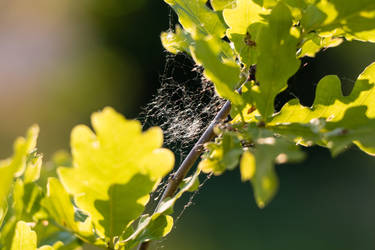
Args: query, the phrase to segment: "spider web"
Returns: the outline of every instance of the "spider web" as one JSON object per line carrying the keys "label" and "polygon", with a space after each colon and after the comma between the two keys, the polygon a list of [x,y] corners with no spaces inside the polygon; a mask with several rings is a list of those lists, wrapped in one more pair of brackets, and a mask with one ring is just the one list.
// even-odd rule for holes
{"label": "spider web", "polygon": [[195,143],[223,105],[225,101],[216,94],[213,84],[205,79],[202,75],[202,68],[195,65],[193,61],[186,54],[171,55],[173,54],[166,54],[166,65],[164,71],[160,76],[160,81],[161,85],[156,94],[153,98],[144,108],[141,115],[145,128],[152,126],[158,126],[162,128],[164,132],[164,146],[170,148],[178,158],[178,163],[185,157],[189,150]]}

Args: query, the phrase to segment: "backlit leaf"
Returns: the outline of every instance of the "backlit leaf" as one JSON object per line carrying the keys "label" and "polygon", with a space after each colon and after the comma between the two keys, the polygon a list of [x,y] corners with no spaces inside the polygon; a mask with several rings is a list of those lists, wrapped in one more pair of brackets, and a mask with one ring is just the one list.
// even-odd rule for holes
{"label": "backlit leaf", "polygon": [[19,221],[16,226],[15,234],[14,235],[11,246],[11,250],[36,250],[37,248],[37,236],[35,232],[31,230],[31,229],[27,224],[27,223],[23,221]]}
{"label": "backlit leaf", "polygon": [[316,118],[325,118],[329,121],[338,121],[342,119],[345,113],[348,108],[362,105],[367,106],[366,115],[370,118],[375,117],[375,105],[372,104],[375,97],[375,63],[373,63],[362,72],[355,83],[350,95],[346,96],[342,94],[340,79],[336,76],[327,76],[320,80],[317,86],[315,99],[312,107],[305,107],[300,104],[297,99],[293,99],[284,106],[278,115],[275,116],[270,124],[287,123],[307,123]]}
{"label": "backlit leaf", "polygon": [[232,41],[237,52],[240,56],[242,62],[249,66],[256,63],[256,40],[260,31],[261,27],[259,24],[264,22],[262,15],[269,13],[269,11],[256,4],[252,1],[248,0],[237,0],[237,4],[236,8],[232,9],[227,9],[223,11],[224,20],[230,28],[227,30],[227,34],[228,38]]}
{"label": "backlit leaf", "polygon": [[143,133],[139,122],[126,119],[111,108],[105,108],[104,111],[92,114],[92,124],[96,135],[87,127],[82,125],[75,127],[72,133],[71,142],[73,161],[73,168],[62,167],[57,170],[65,188],[73,195],[76,205],[90,216],[99,236],[105,237],[108,244],[112,244],[112,238],[121,234],[131,222],[141,215],[149,198],[149,193],[154,190],[163,177],[172,169],[174,162],[173,154],[169,150],[161,148],[163,141],[162,131],[158,128],[152,128]]}
{"label": "backlit leaf", "polygon": [[210,0],[211,5],[215,11],[218,11],[226,9],[230,9],[236,6],[236,0]]}
{"label": "backlit leaf", "polygon": [[257,81],[259,81],[259,86],[254,86],[252,90],[257,108],[263,117],[264,120],[268,120],[270,115],[274,114],[274,100],[277,94],[287,86],[287,80],[298,70],[300,63],[296,56],[296,47],[298,41],[296,37],[292,35],[292,17],[288,8],[284,4],[280,3],[274,7],[268,19],[270,24],[264,25],[260,32],[257,42],[257,50],[259,54],[258,59],[256,77]]}
{"label": "backlit leaf", "polygon": [[173,218],[169,215],[172,211],[175,203],[185,192],[189,192],[194,191],[199,180],[198,177],[200,173],[199,169],[190,177],[186,178],[185,183],[181,185],[178,192],[171,198],[165,199],[152,215],[143,215],[134,231],[128,237],[124,237],[125,239],[119,242],[119,245],[129,248],[133,247],[137,242],[142,241],[146,241],[160,238],[168,234],[172,230],[173,222]]}
{"label": "backlit leaf", "polygon": [[226,28],[219,14],[209,9],[206,5],[207,0],[163,0],[172,7],[177,14],[179,18],[179,22],[187,32],[194,36],[198,32],[204,35],[212,35],[216,37],[223,37],[225,32]]}
{"label": "backlit leaf", "polygon": [[190,51],[189,47],[193,42],[191,37],[186,31],[181,28],[181,26],[177,25],[176,28],[175,32],[171,31],[166,32],[162,32],[161,37],[162,45],[163,45],[165,49],[174,54],[180,53],[181,52],[185,52],[190,55]]}
{"label": "backlit leaf", "polygon": [[55,178],[48,178],[47,194],[42,203],[43,207],[47,210],[52,219],[53,219],[61,226],[78,235],[83,239],[89,242],[100,244],[100,242],[95,242],[95,238],[93,234],[94,233],[90,218],[87,218],[85,222],[75,221],[75,209],[70,199],[69,194],[65,190],[61,183]]}
{"label": "backlit leaf", "polygon": [[[345,147],[353,141],[363,150],[370,154],[375,154],[375,145],[371,144],[371,135],[375,128],[372,120],[375,118],[375,106],[372,101],[375,97],[375,62],[365,69],[358,78],[350,95],[344,96],[342,93],[340,80],[335,76],[326,76],[317,84],[316,97],[312,107],[305,107],[299,104],[297,100],[293,100],[287,103],[269,125],[279,133],[292,135],[303,144],[309,141],[330,148],[334,154],[341,152]],[[319,122],[320,126],[315,126],[315,129],[308,124],[315,124],[318,118],[323,120]],[[368,133],[367,137],[364,135]]]}
{"label": "backlit leaf", "polygon": [[[205,172],[212,172],[215,174],[222,174],[226,169],[231,170],[232,166],[240,164],[241,177],[243,181],[251,181],[254,191],[255,199],[259,207],[264,207],[273,197],[277,191],[278,187],[278,179],[274,167],[275,163],[282,163],[300,161],[303,157],[303,155],[293,141],[282,137],[277,136],[270,130],[256,126],[256,124],[252,123],[245,126],[248,128],[235,128],[236,132],[223,132],[223,138],[219,142],[208,144],[209,151],[198,166]],[[225,146],[224,140],[225,137],[235,137],[231,140],[241,141],[242,145],[237,144]],[[231,164],[227,163],[225,158],[233,160]],[[242,154],[241,161],[239,161],[241,152]],[[236,152],[235,156],[231,152]],[[229,148],[224,150],[225,147]]]}
{"label": "backlit leaf", "polygon": [[[38,126],[34,125],[29,129],[27,133],[26,138],[20,137],[15,141],[14,146],[14,153],[12,158],[6,160],[0,161],[0,174],[1,178],[0,187],[0,207],[3,208],[5,207],[5,203],[13,181],[13,177],[22,175],[25,169],[28,155],[34,151],[39,130]],[[4,213],[6,210],[2,209],[4,217]],[[1,216],[0,219],[1,222]]]}
{"label": "backlit leaf", "polygon": [[338,0],[321,0],[308,6],[305,11],[311,13],[308,17],[306,14],[302,20],[310,20],[301,23],[304,25],[307,32],[314,30],[324,37],[334,36],[335,37],[344,36],[349,40],[357,40],[375,42],[375,2],[371,0],[358,0],[354,1]]}
{"label": "backlit leaf", "polygon": [[[232,101],[234,105],[242,105],[242,99],[240,95],[234,91],[240,86],[241,80],[241,71],[240,67],[233,58],[226,56],[231,50],[229,45],[220,40],[216,39],[213,37],[206,37],[196,41],[196,45],[191,48],[192,55],[196,63],[204,67],[204,73],[205,77],[214,83],[217,93],[222,97]],[[227,49],[222,50],[223,46]]]}

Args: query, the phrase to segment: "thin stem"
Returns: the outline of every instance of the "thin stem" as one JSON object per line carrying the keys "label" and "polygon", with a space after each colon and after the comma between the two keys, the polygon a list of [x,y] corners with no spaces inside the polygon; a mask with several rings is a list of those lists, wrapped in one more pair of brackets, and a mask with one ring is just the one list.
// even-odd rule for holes
{"label": "thin stem", "polygon": [[[216,125],[226,118],[229,114],[231,108],[231,104],[228,100],[218,113],[205,131],[196,143],[182,163],[176,172],[171,175],[173,176],[169,179],[167,187],[164,192],[155,210],[156,211],[159,207],[165,198],[172,197],[178,188],[180,184],[199,157],[204,149],[203,145],[208,142],[212,140],[215,136],[214,129]],[[150,242],[144,242],[139,245],[138,250],[146,250],[148,247]]]}

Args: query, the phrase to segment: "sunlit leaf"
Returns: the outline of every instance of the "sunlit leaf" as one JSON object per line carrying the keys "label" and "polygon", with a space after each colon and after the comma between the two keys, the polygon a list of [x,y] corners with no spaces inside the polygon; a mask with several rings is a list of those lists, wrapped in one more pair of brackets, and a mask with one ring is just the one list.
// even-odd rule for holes
{"label": "sunlit leaf", "polygon": [[[253,155],[255,162],[255,165],[250,165],[254,163],[251,161],[240,162],[243,164],[250,164],[246,167],[255,169],[255,173],[250,179],[251,182],[254,189],[254,193],[256,201],[259,207],[264,207],[273,198],[277,191],[278,187],[278,179],[274,167],[274,163],[282,163],[299,161],[303,159],[303,154],[298,149],[295,144],[282,138],[272,137],[266,137],[262,138],[258,138],[255,142],[254,148],[250,148],[249,150]],[[247,176],[242,175],[243,180],[251,176],[248,171]],[[246,166],[241,166],[242,170]],[[244,174],[243,170],[242,174]]]}
{"label": "sunlit leaf", "polygon": [[370,118],[375,117],[375,105],[372,104],[375,97],[375,63],[373,63],[362,72],[355,83],[350,95],[346,96],[342,94],[340,79],[336,76],[327,76],[320,80],[316,89],[316,96],[313,105],[310,107],[305,107],[300,104],[297,99],[293,99],[284,106],[278,115],[275,116],[270,124],[287,123],[307,123],[316,118],[325,118],[329,121],[337,121],[342,119],[347,109],[351,107],[363,105],[367,107],[366,115]]}
{"label": "sunlit leaf", "polygon": [[16,226],[15,234],[14,235],[11,246],[11,250],[36,250],[37,248],[37,236],[35,232],[31,230],[31,229],[27,224],[27,223],[23,221],[19,221]]}
{"label": "sunlit leaf", "polygon": [[[192,55],[197,64],[204,66],[204,76],[214,83],[217,93],[222,97],[232,101],[233,105],[242,105],[242,99],[239,94],[234,91],[239,87],[241,80],[241,70],[239,65],[231,58],[226,55],[226,52],[231,50],[229,45],[220,40],[213,37],[206,37],[196,41],[196,45],[191,49]],[[221,47],[226,47],[227,49],[223,51]]]}
{"label": "sunlit leaf", "polygon": [[190,35],[178,25],[177,24],[175,32],[171,31],[166,32],[162,32],[161,37],[161,42],[165,49],[174,54],[180,53],[181,52],[185,52],[190,55],[190,51],[189,47],[193,42],[193,41]]}
{"label": "sunlit leaf", "polygon": [[326,134],[328,145],[334,155],[338,154],[342,151],[349,145],[353,142],[359,146],[362,150],[372,155],[375,155],[375,119],[370,119],[366,116],[367,106],[355,106],[357,107],[352,107],[346,110],[345,114],[342,120],[335,122],[327,122],[327,130],[331,132]]}
{"label": "sunlit leaf", "polygon": [[27,185],[27,183],[31,183],[36,181],[39,179],[42,165],[42,156],[40,155],[38,155],[29,160],[29,161],[26,167],[24,175],[24,181]]}
{"label": "sunlit leaf", "polygon": [[158,213],[156,213],[150,216],[146,215],[142,217],[134,231],[131,235],[124,240],[118,243],[118,246],[125,246],[127,250],[135,246],[140,242],[159,239],[168,234],[172,230],[173,224],[173,219],[171,216]]}
{"label": "sunlit leaf", "polygon": [[[274,167],[275,163],[281,164],[282,163],[300,161],[303,157],[303,155],[293,141],[282,137],[277,136],[270,130],[259,127],[252,122],[251,124],[246,124],[246,128],[235,128],[235,132],[224,132],[222,140],[213,144],[208,145],[209,152],[200,163],[199,166],[204,172],[212,172],[215,174],[221,174],[227,169],[231,169],[240,163],[241,177],[243,181],[251,181],[254,191],[255,199],[259,207],[264,207],[274,196],[278,188],[278,179]],[[225,137],[232,137],[231,141],[237,141],[237,143],[225,145]],[[231,164],[225,159],[231,159]],[[241,153],[243,153],[240,162],[239,160]],[[239,144],[240,140],[243,145]]]}
{"label": "sunlit leaf", "polygon": [[221,10],[234,8],[236,5],[236,0],[210,0],[211,5],[215,11],[219,11]]}
{"label": "sunlit leaf", "polygon": [[94,233],[90,218],[87,218],[85,222],[76,221],[75,216],[75,209],[70,199],[69,194],[65,190],[61,183],[55,178],[49,178],[47,188],[47,196],[43,199],[42,203],[43,207],[47,210],[52,219],[53,219],[61,226],[78,235],[83,239],[90,242],[94,243],[98,245],[101,242],[95,242]]}
{"label": "sunlit leaf", "polygon": [[311,37],[306,40],[303,44],[301,48],[298,52],[298,57],[302,57],[306,56],[313,57],[322,49],[324,49],[338,46],[339,45],[343,42],[343,38],[325,37],[321,37],[315,34],[312,34]]}
{"label": "sunlit leaf", "polygon": [[185,30],[194,36],[198,32],[204,35],[212,35],[216,37],[223,37],[225,32],[226,28],[219,14],[209,9],[206,5],[207,0],[163,0],[167,3],[172,7],[179,17],[179,21]]}
{"label": "sunlit leaf", "polygon": [[240,167],[241,177],[242,181],[244,181],[251,180],[256,170],[256,163],[255,158],[253,154],[247,150],[245,150],[241,158]]}
{"label": "sunlit leaf", "polygon": [[[357,40],[375,42],[375,2],[372,0],[358,0],[354,1],[338,0],[321,0],[308,6],[306,10],[313,9],[312,14],[313,18],[309,18],[314,21],[304,25],[307,32],[314,30],[318,32],[322,36],[336,36],[334,37],[344,36],[350,40]],[[313,23],[313,25],[309,25],[307,24]]]}
{"label": "sunlit leaf", "polygon": [[296,48],[298,40],[293,34],[292,30],[292,17],[288,8],[284,4],[280,3],[274,7],[268,19],[269,23],[268,25],[264,25],[260,32],[257,42],[257,50],[259,54],[258,59],[256,77],[260,84],[252,89],[256,105],[264,120],[268,120],[270,115],[274,114],[274,99],[279,92],[287,86],[287,80],[298,70],[300,63],[296,56]]}
{"label": "sunlit leaf", "polygon": [[3,221],[8,210],[8,205],[6,200],[5,202],[3,202],[0,208],[0,226],[2,225]]}
{"label": "sunlit leaf", "polygon": [[200,171],[201,170],[197,169],[194,174],[190,177],[188,182],[181,186],[178,192],[171,198],[164,200],[161,204],[156,211],[156,214],[160,214],[164,213],[173,208],[174,205],[179,198],[186,192],[188,192],[194,190],[194,186],[196,185],[199,180],[198,179],[200,172]]}
{"label": "sunlit leaf", "polygon": [[227,30],[227,34],[228,38],[232,41],[237,52],[240,56],[242,62],[249,66],[256,63],[256,41],[258,37],[260,30],[262,26],[258,24],[264,23],[262,15],[269,13],[269,11],[256,4],[252,1],[248,0],[238,0],[236,8],[232,9],[227,9],[223,11],[224,20],[230,28]]}
{"label": "sunlit leaf", "polygon": [[228,32],[230,34],[246,34],[250,25],[259,22],[263,22],[262,16],[270,12],[266,10],[252,1],[250,0],[237,0],[236,8],[223,10],[224,19],[229,27]]}
{"label": "sunlit leaf", "polygon": [[196,186],[199,181],[198,177],[200,173],[199,169],[190,177],[186,178],[185,183],[180,186],[179,190],[172,198],[168,198],[164,200],[152,215],[146,215],[142,216],[137,226],[133,232],[122,240],[119,244],[128,248],[130,248],[140,241],[146,241],[160,238],[168,234],[172,230],[173,222],[173,218],[169,215],[173,210],[174,205],[179,198],[186,192],[190,192],[195,190]]}
{"label": "sunlit leaf", "polygon": [[[0,187],[0,207],[5,208],[4,202],[6,202],[7,197],[11,187],[12,182],[14,177],[22,175],[25,169],[28,155],[34,151],[39,130],[38,126],[34,125],[29,129],[27,133],[26,138],[20,137],[15,141],[14,146],[14,153],[12,158],[6,160],[0,161],[0,174],[1,178]],[[4,212],[5,210],[1,210]]]}
{"label": "sunlit leaf", "polygon": [[205,146],[209,149],[210,153],[199,163],[199,167],[203,172],[207,173],[212,172],[217,175],[222,174],[226,170],[232,170],[238,165],[240,157],[242,153],[242,146],[239,140],[236,135],[229,133],[225,133],[222,138],[221,138],[214,143],[211,143]]}
{"label": "sunlit leaf", "polygon": [[[375,117],[375,106],[372,101],[375,97],[375,62],[365,69],[358,78],[349,96],[343,96],[341,88],[341,83],[338,77],[334,76],[326,76],[317,84],[316,97],[312,107],[305,107],[299,104],[297,100],[293,100],[287,103],[269,125],[274,126],[278,133],[292,135],[304,145],[310,141],[330,148],[334,154],[341,152],[345,147],[353,141],[363,150],[370,154],[375,154],[375,146],[370,141],[372,137],[363,135],[366,133],[372,134],[375,129],[374,125],[372,121]],[[324,123],[320,122],[321,125],[313,127],[309,124],[314,124],[317,119],[322,119]]]}
{"label": "sunlit leaf", "polygon": [[126,119],[111,108],[105,108],[102,112],[94,113],[92,117],[92,124],[96,135],[87,127],[82,125],[75,127],[72,133],[71,142],[73,161],[73,168],[58,168],[59,175],[65,188],[73,195],[76,205],[90,216],[99,236],[106,238],[108,244],[112,244],[112,238],[120,235],[127,226],[140,215],[149,199],[149,194],[167,173],[172,169],[174,162],[173,154],[169,150],[161,148],[163,141],[162,131],[158,128],[152,128],[143,133],[139,122]]}
{"label": "sunlit leaf", "polygon": [[30,226],[25,222],[21,220],[22,221],[18,221],[16,227],[14,236],[12,240],[11,246],[11,250],[58,250],[58,249],[62,250],[67,248],[64,248],[64,244],[60,241],[57,242],[51,246],[49,245],[45,245],[38,248],[37,247],[37,236],[36,232],[32,230]]}

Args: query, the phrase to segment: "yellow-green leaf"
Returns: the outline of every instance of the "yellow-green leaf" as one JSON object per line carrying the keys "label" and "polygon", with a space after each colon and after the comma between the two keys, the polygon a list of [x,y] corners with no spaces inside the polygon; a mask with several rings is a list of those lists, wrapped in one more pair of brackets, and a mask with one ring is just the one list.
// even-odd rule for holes
{"label": "yellow-green leaf", "polygon": [[111,244],[113,237],[120,235],[132,221],[141,215],[149,198],[149,194],[172,168],[174,163],[174,157],[171,151],[161,148],[163,141],[162,131],[158,128],[152,128],[143,133],[141,125],[138,121],[128,120],[111,108],[105,108],[104,110],[92,115],[92,124],[96,134],[91,131],[87,126],[79,125],[72,130],[71,144],[73,159],[73,168],[62,167],[58,169],[59,176],[64,186],[74,198],[76,205],[90,216],[99,236],[106,238],[107,242]]}
{"label": "yellow-green leaf", "polygon": [[194,37],[196,34],[198,32],[204,35],[212,35],[216,37],[223,37],[225,32],[226,28],[219,14],[209,9],[206,5],[207,0],[163,0],[171,6],[178,15],[180,24],[184,27],[184,29],[188,32]]}
{"label": "yellow-green leaf", "polygon": [[[343,96],[341,88],[341,82],[337,76],[326,76],[318,83],[316,91],[316,97],[312,107],[305,107],[299,104],[297,100],[293,100],[287,103],[269,125],[279,133],[287,135],[294,135],[295,139],[305,145],[315,143],[330,148],[334,155],[342,151],[346,146],[352,142],[356,143],[361,149],[370,154],[375,154],[375,145],[368,140],[373,137],[365,136],[366,133],[371,134],[375,131],[373,120],[375,117],[375,106],[373,103],[375,96],[375,62],[365,69],[358,78],[351,92],[348,96]],[[310,126],[319,121],[318,119],[324,120],[317,126]]]}
{"label": "yellow-green leaf", "polygon": [[[244,124],[238,124],[239,127],[235,127],[235,132],[224,131],[223,138],[228,137],[235,137],[231,140],[241,141],[243,145],[233,144],[229,144],[225,145],[224,140],[217,141],[208,145],[209,150],[204,159],[200,162],[199,167],[205,172],[212,172],[215,174],[221,174],[227,169],[231,169],[239,163],[242,181],[251,181],[254,191],[254,195],[258,206],[262,208],[269,203],[276,193],[278,188],[278,179],[274,168],[275,163],[279,164],[298,161],[302,159],[303,155],[293,141],[283,137],[277,136],[270,130],[259,127],[253,123],[248,123],[244,129],[242,126]],[[231,164],[224,159],[231,159]],[[240,163],[239,156],[243,152]]]}
{"label": "yellow-green leaf", "polygon": [[240,166],[241,177],[242,181],[252,180],[250,179],[253,177],[256,170],[256,163],[254,155],[250,152],[249,151],[245,151],[241,157]]}
{"label": "yellow-green leaf", "polygon": [[190,177],[188,177],[186,182],[182,185],[180,187],[179,191],[172,198],[168,198],[162,202],[160,206],[158,206],[155,212],[151,215],[143,215],[140,219],[138,224],[134,231],[123,240],[118,243],[119,245],[128,247],[126,249],[133,247],[137,243],[141,241],[147,241],[160,238],[165,236],[172,230],[173,222],[173,218],[167,214],[172,212],[175,203],[185,192],[192,191],[196,188],[197,183],[199,183],[198,177],[200,173],[199,169]]}
{"label": "yellow-green leaf", "polygon": [[11,187],[12,182],[14,177],[22,175],[25,169],[28,155],[34,151],[36,144],[37,138],[39,131],[38,126],[34,125],[27,132],[26,138],[20,137],[15,141],[14,146],[14,153],[12,158],[6,160],[0,161],[0,174],[1,178],[0,187],[0,207],[5,207],[4,202],[6,202],[7,197]]}
{"label": "yellow-green leaf", "polygon": [[72,232],[77,234],[80,238],[93,243],[97,244],[101,244],[100,241],[96,241],[94,234],[94,230],[92,226],[91,221],[89,217],[83,222],[77,221],[75,219],[75,209],[70,199],[69,195],[61,184],[58,179],[52,177],[48,179],[47,190],[47,194],[42,203],[43,207],[47,210],[52,219],[53,219],[61,226]]}
{"label": "yellow-green leaf", "polygon": [[211,5],[215,11],[219,11],[221,10],[234,8],[236,4],[236,0],[210,0]]}
{"label": "yellow-green leaf", "polygon": [[12,242],[11,246],[11,250],[36,250],[37,248],[37,236],[35,232],[31,230],[31,229],[27,224],[27,223],[23,221],[18,221],[20,222],[17,222],[15,233]]}
{"label": "yellow-green leaf", "polygon": [[263,26],[260,32],[257,42],[258,59],[256,77],[257,81],[259,81],[259,86],[254,86],[252,90],[254,96],[256,107],[262,115],[264,120],[267,121],[274,112],[274,100],[277,94],[287,86],[287,81],[299,68],[300,62],[296,57],[296,48],[298,40],[294,35],[292,25],[292,17],[288,8],[282,3],[278,3],[273,9],[268,19],[269,24]]}
{"label": "yellow-green leaf", "polygon": [[24,180],[25,184],[37,181],[39,179],[42,165],[42,157],[41,155],[37,155],[37,156],[30,159],[26,167],[24,175]]}
{"label": "yellow-green leaf", "polygon": [[337,121],[342,119],[347,109],[351,107],[363,105],[367,106],[366,115],[370,118],[375,118],[375,105],[373,105],[373,100],[375,100],[375,63],[373,63],[362,72],[355,83],[350,95],[346,96],[342,94],[340,79],[336,76],[327,76],[320,80],[317,86],[315,99],[313,105],[310,107],[305,107],[300,104],[297,99],[293,99],[284,106],[278,115],[274,117],[270,125],[284,123],[308,123],[315,118],[325,118],[329,121]]}
{"label": "yellow-green leaf", "polygon": [[[205,77],[214,83],[217,93],[222,97],[231,101],[235,105],[242,105],[242,97],[237,93],[235,91],[239,86],[241,82],[240,67],[232,57],[228,57],[227,54],[231,52],[229,45],[222,41],[213,37],[209,36],[196,40],[196,46],[191,48],[192,55],[196,63],[204,67],[204,73]],[[224,51],[222,47],[226,48]]]}
{"label": "yellow-green leaf", "polygon": [[224,9],[223,14],[224,19],[229,27],[226,33],[228,37],[233,43],[237,53],[238,53],[242,62],[248,66],[256,63],[256,41],[260,31],[261,27],[259,24],[264,22],[262,15],[269,13],[269,11],[256,4],[250,0],[237,0],[237,4],[236,8],[230,9]]}
{"label": "yellow-green leaf", "polygon": [[191,37],[186,31],[181,28],[181,26],[177,25],[176,28],[175,32],[172,31],[162,32],[161,37],[161,42],[165,49],[174,54],[180,53],[181,52],[185,52],[190,55],[190,51],[189,47],[193,42]]}

